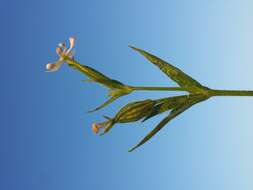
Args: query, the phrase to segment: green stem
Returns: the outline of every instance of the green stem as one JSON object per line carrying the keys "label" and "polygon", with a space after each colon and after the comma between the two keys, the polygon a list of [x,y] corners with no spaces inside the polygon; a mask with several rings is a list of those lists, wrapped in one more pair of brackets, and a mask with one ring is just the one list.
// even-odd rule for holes
{"label": "green stem", "polygon": [[[210,97],[213,96],[253,96],[253,91],[243,90],[218,90],[210,89],[206,88],[208,89],[203,89],[203,91],[198,93],[202,93],[205,95]],[[136,86],[128,86],[133,90],[137,90],[156,91],[185,91],[187,92],[186,88],[180,87],[154,87]],[[74,60],[67,57],[64,57],[65,61],[70,65],[83,66]],[[95,73],[100,74],[98,71],[92,70]]]}
{"label": "green stem", "polygon": [[186,89],[179,87],[152,87],[136,86],[129,86],[134,90],[140,90],[155,91],[186,91]]}
{"label": "green stem", "polygon": [[253,96],[253,91],[243,90],[210,90],[210,95],[213,96]]}

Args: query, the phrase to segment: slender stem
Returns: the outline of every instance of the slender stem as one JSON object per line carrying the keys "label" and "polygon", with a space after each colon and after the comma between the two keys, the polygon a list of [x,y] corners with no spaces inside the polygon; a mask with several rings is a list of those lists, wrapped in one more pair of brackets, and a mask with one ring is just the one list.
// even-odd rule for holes
{"label": "slender stem", "polygon": [[[203,91],[199,93],[202,93],[210,97],[213,96],[253,96],[253,91],[243,90],[218,90],[210,89],[206,88],[208,89],[203,89]],[[187,92],[186,88],[178,87],[154,87],[136,86],[128,86],[133,90],[137,90],[156,91],[185,91]],[[76,65],[81,66],[79,63],[68,57],[64,57],[65,61],[70,65]],[[99,72],[94,70],[93,72],[96,72],[97,74],[101,74]]]}
{"label": "slender stem", "polygon": [[136,86],[129,86],[134,90],[140,90],[155,91],[186,91],[186,89],[179,87],[152,87]]}
{"label": "slender stem", "polygon": [[212,90],[210,91],[211,96],[253,96],[253,91],[243,90]]}

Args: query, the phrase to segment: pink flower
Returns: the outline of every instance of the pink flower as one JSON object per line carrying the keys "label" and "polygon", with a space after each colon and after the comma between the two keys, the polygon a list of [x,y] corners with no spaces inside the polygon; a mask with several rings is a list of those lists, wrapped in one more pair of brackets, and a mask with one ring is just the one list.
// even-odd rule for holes
{"label": "pink flower", "polygon": [[105,125],[94,123],[92,125],[92,131],[96,134],[98,134],[100,129],[105,127],[103,126]]}
{"label": "pink flower", "polygon": [[59,56],[59,60],[54,63],[48,63],[46,66],[46,72],[53,72],[59,70],[59,69],[61,66],[65,61],[64,62],[64,57],[67,57],[72,59],[74,54],[72,50],[74,47],[75,43],[75,39],[74,37],[70,37],[69,39],[69,43],[70,45],[68,49],[67,48],[65,44],[63,43],[59,43],[57,49],[56,47],[56,52]]}

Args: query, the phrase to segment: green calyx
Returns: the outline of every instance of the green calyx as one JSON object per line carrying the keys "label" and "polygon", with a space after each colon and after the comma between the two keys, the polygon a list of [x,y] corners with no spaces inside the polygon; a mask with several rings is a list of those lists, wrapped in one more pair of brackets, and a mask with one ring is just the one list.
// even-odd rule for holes
{"label": "green calyx", "polygon": [[139,120],[143,118],[148,115],[152,110],[155,104],[155,101],[149,99],[147,100],[142,101],[138,101],[131,103],[130,103],[125,106],[119,111],[115,117],[115,121],[119,123],[123,123],[134,122]]}
{"label": "green calyx", "polygon": [[107,133],[116,123],[128,123],[137,121],[143,118],[149,114],[152,110],[155,104],[155,101],[148,99],[149,100],[139,101],[133,102],[126,105],[118,111],[114,118],[110,119],[112,118],[106,117],[107,121],[108,120],[103,134]]}

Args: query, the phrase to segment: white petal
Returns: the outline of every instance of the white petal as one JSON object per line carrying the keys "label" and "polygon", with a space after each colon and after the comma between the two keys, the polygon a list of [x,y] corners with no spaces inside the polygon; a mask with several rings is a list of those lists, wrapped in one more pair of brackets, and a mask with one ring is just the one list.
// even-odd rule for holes
{"label": "white petal", "polygon": [[69,49],[65,52],[65,55],[68,55],[74,47],[75,43],[75,38],[74,37],[70,37],[69,40],[70,45]]}
{"label": "white petal", "polygon": [[64,62],[65,61],[61,59],[56,62],[54,63],[48,63],[46,66],[46,70],[47,68],[46,72],[53,72],[59,70],[59,69]]}
{"label": "white petal", "polygon": [[75,44],[75,39],[76,41],[75,37],[70,37],[69,40],[70,45],[70,49],[72,49],[73,48]]}
{"label": "white petal", "polygon": [[55,66],[55,64],[53,63],[49,63],[46,65],[46,69],[49,70],[53,69]]}

